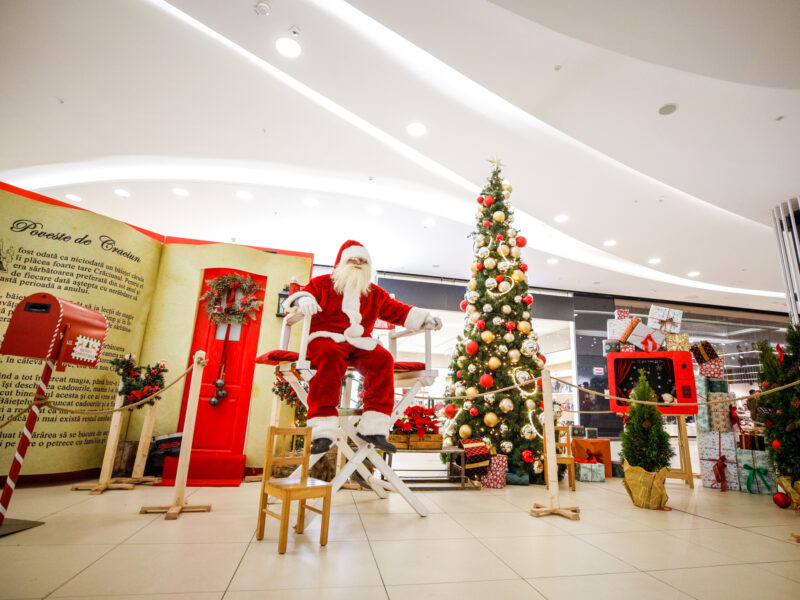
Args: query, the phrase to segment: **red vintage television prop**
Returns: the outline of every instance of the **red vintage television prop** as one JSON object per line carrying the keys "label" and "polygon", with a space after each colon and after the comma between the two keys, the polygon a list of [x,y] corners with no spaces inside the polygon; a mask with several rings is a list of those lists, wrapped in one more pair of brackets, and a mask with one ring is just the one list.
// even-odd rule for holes
{"label": "red vintage television prop", "polygon": [[[662,351],[660,352],[628,352],[608,353],[607,358],[609,389],[610,395],[627,398],[638,383],[639,371],[643,369],[648,382],[657,395],[659,402],[664,394],[671,394],[677,402],[658,407],[659,411],[666,415],[688,415],[697,414],[697,406],[681,406],[682,403],[697,403],[694,373],[691,353],[687,351]],[[627,413],[629,403],[615,401],[612,397],[609,408],[616,413]]]}

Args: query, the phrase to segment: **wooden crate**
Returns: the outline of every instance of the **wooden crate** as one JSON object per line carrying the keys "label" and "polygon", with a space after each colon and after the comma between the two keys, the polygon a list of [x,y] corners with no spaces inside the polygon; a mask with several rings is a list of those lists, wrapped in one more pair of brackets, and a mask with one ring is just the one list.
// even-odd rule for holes
{"label": "wooden crate", "polygon": [[409,436],[409,449],[440,449],[443,445],[443,435],[439,434],[425,434],[421,440],[416,433]]}
{"label": "wooden crate", "polygon": [[395,445],[399,449],[409,449],[409,434],[390,434],[388,437],[388,441]]}

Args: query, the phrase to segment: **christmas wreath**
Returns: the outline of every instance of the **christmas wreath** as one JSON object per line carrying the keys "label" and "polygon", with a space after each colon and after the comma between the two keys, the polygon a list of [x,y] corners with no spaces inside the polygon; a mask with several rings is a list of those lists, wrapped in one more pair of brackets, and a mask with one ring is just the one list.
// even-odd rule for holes
{"label": "christmas wreath", "polygon": [[[254,319],[257,311],[261,308],[263,302],[257,299],[257,293],[263,289],[249,277],[236,274],[227,274],[208,281],[209,289],[201,298],[201,302],[205,302],[206,315],[214,324],[243,324],[249,319]],[[238,303],[235,299],[237,290],[241,292],[242,296]]]}
{"label": "christmas wreath", "polygon": [[425,433],[438,434],[439,430],[439,423],[435,419],[435,412],[433,408],[427,408],[417,405],[411,405],[404,412],[404,416],[396,421],[393,429],[393,433],[402,434],[407,434],[416,433],[419,439],[423,439]]}
{"label": "christmas wreath", "polygon": [[[133,404],[155,393],[164,388],[164,380],[163,373],[167,372],[165,361],[159,361],[155,366],[147,365],[136,365],[132,359],[127,357],[120,359],[111,359],[111,365],[122,380],[122,388],[120,392],[125,398],[123,405]],[[161,397],[156,395],[144,404],[153,404]]]}

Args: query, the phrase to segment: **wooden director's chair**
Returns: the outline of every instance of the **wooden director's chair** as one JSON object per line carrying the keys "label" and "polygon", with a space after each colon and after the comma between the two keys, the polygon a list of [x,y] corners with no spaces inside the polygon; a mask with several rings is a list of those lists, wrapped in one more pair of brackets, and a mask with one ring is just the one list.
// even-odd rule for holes
{"label": "wooden director's chair", "polygon": [[[396,491],[421,516],[427,516],[428,510],[421,501],[396,474],[374,447],[356,435],[357,425],[362,413],[361,409],[350,409],[348,396],[346,400],[348,407],[339,407],[339,429],[338,436],[334,443],[346,460],[331,483],[334,495],[356,470],[380,498],[387,498],[387,491]],[[298,313],[289,313],[284,318],[281,331],[280,348],[269,352],[257,358],[255,363],[276,365],[276,369],[291,386],[302,403],[308,408],[306,391],[300,382],[309,382],[315,373],[306,357],[310,324],[311,320]],[[395,404],[391,417],[392,422],[400,418],[422,388],[433,384],[437,372],[431,369],[431,334],[430,330],[416,331],[401,329],[388,329],[389,350],[393,357],[397,357],[397,339],[421,333],[425,336],[425,362],[394,362],[394,387],[404,389],[403,395]],[[288,351],[292,326],[301,323],[301,331],[299,352]],[[367,460],[384,478],[376,476],[364,465]],[[326,454],[311,455],[310,466],[312,466]],[[276,397],[272,415],[275,419],[280,407]]]}

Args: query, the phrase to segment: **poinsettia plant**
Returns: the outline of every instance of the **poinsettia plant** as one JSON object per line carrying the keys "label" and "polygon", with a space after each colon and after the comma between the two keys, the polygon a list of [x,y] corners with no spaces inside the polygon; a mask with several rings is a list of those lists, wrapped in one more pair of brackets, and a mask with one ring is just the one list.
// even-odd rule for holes
{"label": "poinsettia plant", "polygon": [[404,416],[396,421],[393,429],[393,433],[400,434],[409,434],[416,433],[419,439],[422,439],[426,433],[438,434],[439,430],[439,424],[435,416],[435,412],[433,408],[428,408],[418,405],[411,405],[404,412]]}

